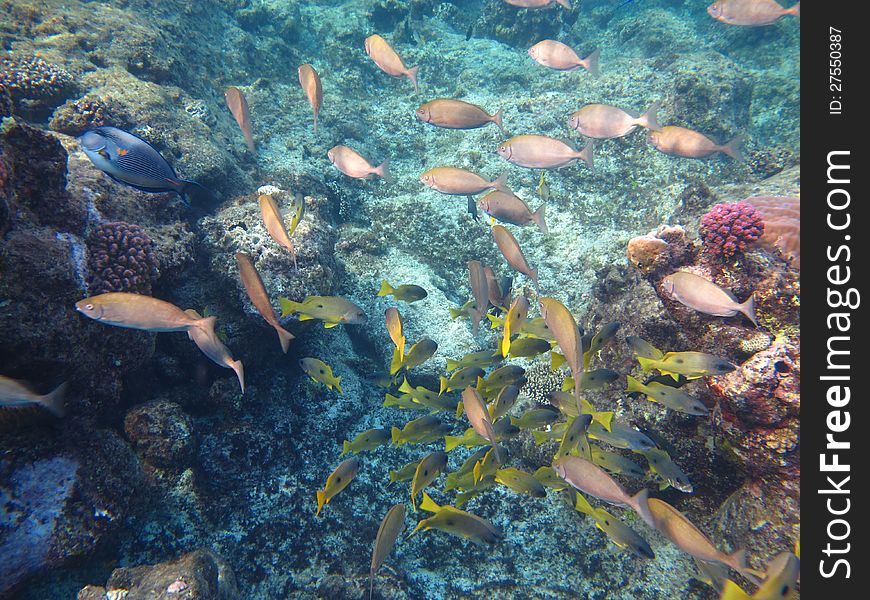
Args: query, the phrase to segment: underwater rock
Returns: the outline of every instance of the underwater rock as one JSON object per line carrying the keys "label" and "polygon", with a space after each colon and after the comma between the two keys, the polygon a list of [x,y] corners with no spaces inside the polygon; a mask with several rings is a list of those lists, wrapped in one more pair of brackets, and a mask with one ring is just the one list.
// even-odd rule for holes
{"label": "underwater rock", "polygon": [[77,136],[92,128],[101,127],[111,123],[120,122],[120,118],[114,114],[117,109],[113,110],[111,102],[98,95],[88,94],[83,97],[73,100],[69,100],[56,109],[49,124],[49,129],[72,136]]}
{"label": "underwater rock", "polygon": [[145,461],[157,467],[181,470],[189,464],[196,447],[196,439],[192,420],[177,403],[168,401],[157,401],[135,407],[128,411],[124,419],[124,430],[129,440]]}
{"label": "underwater rock", "polygon": [[51,64],[36,56],[27,56],[16,53],[6,53],[0,60],[0,86],[7,89],[14,103],[15,111],[26,117],[39,119],[41,114],[59,104],[70,94],[74,92],[76,86],[73,76],[61,67]]}
{"label": "underwater rock", "polygon": [[685,230],[679,225],[674,226],[662,225],[656,230],[630,240],[627,247],[627,257],[631,265],[643,274],[648,275],[668,267],[675,267],[686,263],[693,255],[694,249],[686,234]]}
{"label": "underwater rock", "polygon": [[236,600],[240,598],[235,576],[229,563],[209,549],[201,549],[181,556],[174,560],[152,565],[118,568],[113,571],[105,587],[107,596],[116,590],[124,600],[169,600],[173,598],[181,598],[193,600]]}
{"label": "underwater rock", "polygon": [[502,0],[486,0],[472,31],[476,37],[488,37],[509,45],[524,49],[544,39],[556,39],[563,28],[567,29],[577,20],[581,9],[581,1],[573,2],[573,9],[569,11],[557,6],[542,10],[524,9],[509,5]]}

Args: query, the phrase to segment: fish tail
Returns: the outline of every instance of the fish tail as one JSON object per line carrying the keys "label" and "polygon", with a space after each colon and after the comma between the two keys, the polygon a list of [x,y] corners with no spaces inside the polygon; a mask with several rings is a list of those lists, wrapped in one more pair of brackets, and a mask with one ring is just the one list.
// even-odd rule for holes
{"label": "fish tail", "polygon": [[344,394],[340,384],[341,380],[341,376],[337,376],[339,377],[336,377],[333,384],[335,388],[340,394]]}
{"label": "fish tail", "polygon": [[230,363],[230,367],[233,369],[236,374],[239,381],[242,394],[245,392],[244,371],[243,365],[241,360],[235,360]]}
{"label": "fish tail", "polygon": [[441,507],[434,502],[431,498],[426,492],[422,492],[423,498],[420,506],[421,510],[429,512],[437,512]]}
{"label": "fish tail", "polygon": [[419,90],[417,80],[417,76],[419,68],[419,65],[417,65],[408,69],[406,74],[413,84],[415,90],[415,94],[419,94]]}
{"label": "fish tail", "polygon": [[751,600],[751,598],[738,584],[728,578],[725,582],[721,593],[720,600]]}
{"label": "fish tail", "polygon": [[492,122],[494,122],[499,128],[502,134],[507,135],[503,126],[503,110],[501,107],[491,118]]}
{"label": "fish tail", "polygon": [[630,393],[635,392],[643,392],[643,385],[636,379],[630,375],[627,375],[627,389],[626,391]]}
{"label": "fish tail", "polygon": [[404,353],[406,342],[406,337],[402,335],[399,346],[397,348],[399,352],[400,358],[400,362],[404,362]]}
{"label": "fish tail", "polygon": [[758,327],[758,323],[756,318],[755,307],[755,303],[754,292],[745,302],[739,305],[740,311],[748,318],[752,321],[756,328]]}
{"label": "fish tail", "polygon": [[39,403],[57,417],[62,417],[64,414],[63,398],[67,388],[68,384],[64,382],[48,394],[40,397]]}
{"label": "fish tail", "polygon": [[726,144],[721,147],[721,151],[738,161],[743,162],[747,162],[739,147],[745,142],[746,138],[743,134],[736,136]]}
{"label": "fish tail", "polygon": [[637,359],[639,363],[640,368],[644,371],[649,371],[656,367],[655,366],[652,360],[644,357],[638,356]]}
{"label": "fish tail", "polygon": [[317,501],[317,509],[315,517],[318,517],[320,512],[326,501],[325,491],[318,490],[316,493]]}
{"label": "fish tail", "polygon": [[403,382],[398,389],[399,392],[405,393],[409,393],[413,391],[413,389],[407,379],[407,377],[403,378]]}
{"label": "fish tail", "polygon": [[800,17],[800,1],[798,1],[798,2],[789,8],[785,10],[785,14],[791,15],[795,16]]}
{"label": "fish tail", "polygon": [[449,384],[448,380],[445,376],[441,375],[443,376],[439,376],[439,381],[440,385],[439,390],[439,396],[443,394],[447,389]]}
{"label": "fish tail", "polygon": [[584,65],[587,70],[592,76],[597,78],[600,74],[599,63],[600,53],[600,49],[596,49],[584,59],[585,65]]}
{"label": "fish tail", "polygon": [[491,184],[492,188],[504,192],[508,192],[510,191],[507,185],[507,171],[500,174]]}
{"label": "fish tail", "polygon": [[647,488],[644,488],[631,498],[631,506],[637,513],[651,528],[655,528],[655,523],[651,512],[648,505],[648,495],[649,493]]}
{"label": "fish tail", "polygon": [[586,146],[579,152],[578,157],[582,160],[587,164],[588,168],[594,172],[593,149],[594,145],[594,141],[590,139]]}
{"label": "fish tail", "polygon": [[662,129],[657,120],[657,112],[661,106],[661,101],[658,100],[652,103],[645,113],[638,118],[638,125],[647,129],[656,131]]}
{"label": "fish tail", "polygon": [[314,128],[314,134],[318,133],[317,132],[317,124],[318,116],[316,112],[314,115],[314,125],[313,130]]}
{"label": "fish tail", "polygon": [[390,366],[390,375],[394,375],[402,368],[403,360],[399,353],[399,349],[394,347],[393,354]]}
{"label": "fish tail", "polygon": [[346,440],[343,443],[343,449],[339,456],[339,458],[340,458],[345,455],[350,451],[350,442]]}
{"label": "fish tail", "polygon": [[199,201],[206,204],[211,204],[215,203],[217,199],[214,193],[208,188],[192,180],[175,180],[171,182],[177,185],[173,186],[175,190],[182,198],[185,202],[189,204],[187,197],[192,196]]}
{"label": "fish tail", "polygon": [[389,169],[390,159],[386,159],[375,169],[375,173],[382,177],[386,182],[391,184],[395,182],[395,178],[391,174]]}
{"label": "fish tail", "polygon": [[461,438],[457,436],[446,435],[445,438],[445,452],[449,452],[456,448],[461,442]]}
{"label": "fish tail", "polygon": [[547,234],[548,230],[545,219],[545,209],[546,205],[542,204],[532,215],[532,219],[536,224],[542,233]]}
{"label": "fish tail", "polygon": [[282,311],[281,318],[283,318],[298,312],[303,307],[302,303],[295,302],[285,297],[279,297],[279,305]]}
{"label": "fish tail", "polygon": [[446,368],[448,372],[454,370],[459,367],[459,365],[458,361],[451,359],[447,359],[447,364]]}
{"label": "fish tail", "polygon": [[391,429],[391,435],[392,443],[399,447],[402,444],[401,437],[401,430],[397,427],[393,426]]}
{"label": "fish tail", "polygon": [[504,319],[494,315],[487,313],[487,317],[491,323],[491,329],[496,329],[504,323]]}
{"label": "fish tail", "polygon": [[195,321],[192,326],[197,327],[203,331],[207,336],[212,337],[215,335],[214,329],[216,321],[216,316],[210,316]]}
{"label": "fish tail", "polygon": [[282,350],[285,355],[288,351],[290,341],[294,339],[295,336],[281,327],[277,325],[276,330],[278,335]]}
{"label": "fish tail", "polygon": [[377,294],[378,297],[380,297],[394,294],[395,292],[394,288],[390,285],[386,279],[384,279]]}
{"label": "fish tail", "polygon": [[[532,431],[532,435],[536,445],[541,445],[548,441],[547,434],[546,432]],[[512,425],[514,424],[513,419],[515,417],[510,417]]]}

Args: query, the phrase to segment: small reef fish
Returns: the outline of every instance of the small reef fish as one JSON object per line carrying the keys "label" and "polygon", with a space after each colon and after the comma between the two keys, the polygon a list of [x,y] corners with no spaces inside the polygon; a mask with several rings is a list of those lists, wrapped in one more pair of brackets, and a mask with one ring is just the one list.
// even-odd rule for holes
{"label": "small reef fish", "polygon": [[499,145],[496,151],[502,158],[513,164],[524,167],[548,169],[566,166],[578,160],[584,161],[591,170],[593,168],[592,141],[579,152],[561,140],[540,135],[520,135],[512,138]]}
{"label": "small reef fish", "polygon": [[475,303],[475,308],[471,311],[472,335],[477,336],[480,321],[487,312],[489,301],[488,284],[482,263],[480,261],[472,260],[467,263],[469,271],[469,283]]}
{"label": "small reef fish", "polygon": [[660,102],[656,101],[640,116],[617,107],[603,104],[589,104],[572,114],[568,123],[570,127],[586,137],[597,139],[611,139],[625,136],[634,131],[638,126],[655,131],[661,129],[655,116],[660,106]]}
{"label": "small reef fish", "polygon": [[282,310],[282,318],[292,314],[298,314],[300,321],[317,319],[323,321],[325,328],[330,328],[340,324],[364,325],[367,321],[367,316],[361,308],[349,300],[336,296],[308,296],[301,302],[295,302],[283,297],[278,299]]}
{"label": "small reef fish", "polygon": [[247,147],[251,153],[256,155],[256,149],[251,128],[251,122],[248,104],[244,95],[238,87],[230,86],[225,91],[225,100],[228,108],[232,114],[242,132]]}
{"label": "small reef fish", "polygon": [[587,429],[592,420],[592,415],[585,413],[577,417],[570,418],[563,434],[556,456],[560,456],[574,454],[575,449],[579,446],[581,439],[585,437]]}
{"label": "small reef fish", "polygon": [[453,399],[444,398],[439,394],[422,386],[412,387],[406,378],[400,387],[398,391],[411,396],[416,403],[436,411],[455,411],[458,403]]}
{"label": "small reef fish", "polygon": [[198,183],[178,178],[173,168],[163,156],[149,143],[135,135],[113,127],[105,126],[88,130],[77,139],[81,148],[95,166],[116,181],[142,191],[152,193],[175,192],[184,197],[194,187],[211,194]]}
{"label": "small reef fish", "polygon": [[688,477],[673,461],[667,452],[657,448],[642,451],[641,453],[646,457],[651,471],[663,482],[659,488],[663,490],[670,486],[684,493],[693,493],[693,486]]}
{"label": "small reef fish", "polygon": [[542,466],[536,470],[533,476],[536,479],[546,487],[559,491],[569,488],[569,486],[565,480],[558,476],[558,475],[552,467],[548,466]]}
{"label": "small reef fish", "polygon": [[650,133],[649,140],[657,150],[670,155],[687,158],[703,158],[719,152],[723,153],[738,161],[745,162],[745,158],[740,150],[740,145],[745,141],[745,136],[739,135],[723,145],[717,144],[701,133],[687,128],[676,126],[666,126]]}
{"label": "small reef fish", "polygon": [[729,556],[717,549],[709,539],[679,511],[669,504],[656,498],[650,498],[647,503],[649,513],[652,519],[651,525],[680,549],[693,557],[702,561],[720,563],[734,569],[742,574],[748,572],[746,561],[745,551],[739,550]]}
{"label": "small reef fish", "polygon": [[449,312],[451,319],[455,321],[460,318],[466,318],[470,320],[472,314],[475,309],[475,304],[474,299],[466,301],[461,307],[450,307]]}
{"label": "small reef fish", "polygon": [[482,396],[488,399],[495,397],[501,389],[510,384],[521,386],[526,382],[524,369],[518,365],[508,364],[494,370],[484,379],[478,380],[477,385],[477,389]]}
{"label": "small reef fish", "polygon": [[458,360],[448,359],[446,368],[448,372],[453,371],[460,368],[477,366],[478,367],[486,367],[499,362],[501,356],[497,351],[483,350],[482,351],[472,352],[465,355]]}
{"label": "small reef fish", "polygon": [[0,407],[14,407],[29,406],[35,404],[45,408],[55,416],[60,417],[64,416],[63,397],[68,384],[63,383],[50,393],[42,395],[33,392],[22,382],[0,375]]}
{"label": "small reef fish", "polygon": [[575,509],[579,512],[589,515],[596,521],[596,526],[604,532],[612,542],[620,548],[628,550],[640,558],[645,559],[654,559],[655,555],[648,542],[635,531],[603,508],[594,508],[582,494],[576,492],[576,498]]}
{"label": "small reef fish", "polygon": [[[589,371],[584,371],[582,375],[582,382],[581,389],[587,391],[600,389],[616,381],[621,375],[617,372],[610,369],[602,368]],[[574,388],[574,383],[572,375],[565,378],[562,390],[569,391]],[[561,356],[554,353],[553,356]]]}
{"label": "small reef fish", "polygon": [[385,407],[393,407],[398,409],[415,410],[423,410],[429,408],[419,403],[409,394],[402,394],[398,397],[388,393],[385,395],[385,399],[382,405]]}
{"label": "small reef fish", "polygon": [[340,457],[349,454],[357,454],[363,451],[371,451],[391,441],[391,431],[387,428],[376,428],[361,432],[355,437],[353,441],[344,440],[343,447]]}
{"label": "small reef fish", "polygon": [[[467,448],[472,448],[491,444],[488,440],[475,431],[474,427],[470,427],[464,432],[462,436],[455,436],[447,435],[444,437],[445,441],[445,451],[449,452],[459,446],[463,446]],[[508,419],[502,419],[492,425],[496,440],[501,441],[515,436],[520,432],[519,428],[512,425]]]}
{"label": "small reef fish", "polygon": [[280,324],[262,280],[251,259],[248,255],[241,253],[236,253],[235,257],[239,268],[240,278],[248,296],[256,310],[268,324],[274,328],[278,336],[282,351],[286,354],[289,348],[289,343],[295,336],[283,328]]}
{"label": "small reef fish", "polygon": [[563,304],[554,298],[544,297],[539,300],[540,311],[550,331],[553,335],[572,373],[574,384],[575,397],[578,413],[582,415],[582,408],[580,402],[580,392],[582,385],[582,370],[583,350],[580,332],[573,316]]}
{"label": "small reef fish", "polygon": [[469,490],[460,492],[456,494],[455,503],[455,508],[460,508],[473,498],[481,494],[482,492],[495,486],[496,484],[494,476],[490,476],[480,481]]}
{"label": "small reef fish", "polygon": [[291,220],[290,226],[288,231],[288,235],[292,236],[305,215],[305,198],[303,194],[297,192],[294,196],[291,206],[293,213]]}
{"label": "small reef fish", "polygon": [[496,442],[496,436],[490,416],[485,403],[476,389],[468,385],[462,393],[462,399],[463,407],[471,425],[476,432],[491,443],[495,458],[498,463],[503,463],[502,457]]}
{"label": "small reef fish", "polygon": [[447,533],[470,540],[476,544],[493,544],[504,538],[502,532],[488,521],[470,513],[451,506],[439,506],[424,492],[421,507],[425,511],[435,513],[432,517],[420,521],[411,535],[421,530],[438,529]]}
{"label": "small reef fish", "polygon": [[165,332],[188,331],[192,328],[199,328],[206,336],[214,335],[214,326],[217,319],[213,316],[195,319],[173,304],[145,295],[121,292],[111,292],[83,299],[75,304],[76,310],[88,317],[104,324],[153,332]]}
{"label": "small reef fish", "polygon": [[434,481],[447,466],[448,457],[445,452],[436,451],[429,454],[420,460],[412,480],[411,493],[412,507],[416,513],[416,498],[428,485]]}
{"label": "small reef fish", "polygon": [[314,132],[316,135],[318,117],[322,103],[323,95],[321,80],[316,70],[309,64],[303,64],[298,69],[298,76],[300,84],[305,93],[314,113]]}
{"label": "small reef fish", "polygon": [[405,526],[405,519],[406,509],[404,504],[398,504],[391,507],[384,517],[379,527],[376,537],[372,553],[372,557],[370,571],[370,585],[369,600],[372,599],[374,579],[377,572],[382,564],[390,554],[394,546]]}
{"label": "small reef fish", "polygon": [[513,384],[508,384],[501,389],[493,402],[489,405],[488,409],[490,413],[490,417],[495,426],[499,420],[507,414],[517,401],[519,393],[519,387]]}
{"label": "small reef fish", "polygon": [[382,71],[393,77],[408,77],[414,87],[415,93],[418,93],[417,75],[419,67],[415,66],[410,68],[406,67],[401,58],[385,39],[379,35],[375,34],[368,37],[365,41],[365,50],[368,55]]}
{"label": "small reef fish", "polygon": [[553,462],[553,467],[557,474],[571,484],[574,488],[614,505],[632,508],[650,527],[655,525],[647,504],[648,491],[645,487],[633,496],[629,496],[621,486],[608,474],[602,469],[588,460],[577,456],[568,455],[556,457]]}
{"label": "small reef fish", "polygon": [[437,127],[453,129],[474,129],[483,127],[491,123],[495,123],[504,135],[505,132],[502,122],[502,109],[498,110],[494,115],[490,115],[482,108],[473,104],[459,100],[447,98],[439,98],[428,102],[420,106],[415,113],[418,120]]}
{"label": "small reef fish", "polygon": [[546,203],[549,199],[551,195],[549,187],[545,180],[545,172],[542,170],[537,189],[538,196],[542,201]]}
{"label": "small reef fish", "polygon": [[532,358],[552,349],[551,342],[537,338],[528,337],[524,337],[511,342],[509,352],[509,356],[513,358],[521,357],[524,358]]}
{"label": "small reef fish", "polygon": [[542,204],[536,211],[532,212],[528,205],[519,197],[509,191],[505,192],[496,190],[479,199],[478,206],[483,212],[499,221],[523,227],[533,222],[543,234],[547,234],[548,230],[545,220],[545,211],[546,205]]}
{"label": "small reef fish", "polygon": [[392,427],[391,432],[392,441],[395,446],[400,446],[406,443],[417,444],[422,444],[434,442],[439,440],[447,433],[451,430],[450,425],[444,424],[436,417],[432,415],[428,415],[411,421],[406,424],[404,428]]}
{"label": "small reef fish", "polygon": [[559,412],[550,408],[535,408],[526,410],[520,417],[510,417],[511,423],[523,430],[540,429],[554,423],[559,417]]}
{"label": "small reef fish", "polygon": [[[550,404],[562,412],[567,417],[578,417],[577,407],[574,395],[566,392],[559,391],[555,391],[550,393]],[[610,411],[603,412],[595,410],[591,403],[585,399],[581,399],[582,414],[590,414],[593,421],[597,422],[605,429],[609,431],[614,413]]]}
{"label": "small reef fish", "polygon": [[[406,464],[397,471],[390,471],[389,474],[390,481],[388,485],[398,482],[407,482],[412,480],[416,471],[418,465],[422,459],[410,462]],[[481,457],[484,455],[481,452]]]}
{"label": "small reef fish", "polygon": [[551,441],[560,441],[563,437],[568,424],[567,422],[560,422],[554,424],[546,430],[542,431],[532,431],[532,436],[536,445],[542,445]]}
{"label": "small reef fish", "polygon": [[492,268],[493,267],[485,266],[483,268],[487,280],[488,296],[489,304],[493,307],[503,309],[502,302],[502,296],[498,281]]}
{"label": "small reef fish", "polygon": [[380,288],[377,294],[378,297],[387,296],[393,296],[394,300],[412,303],[424,299],[428,295],[425,289],[419,286],[411,284],[405,284],[393,287],[389,284],[387,280],[383,280]]}
{"label": "small reef fish", "polygon": [[672,410],[694,416],[707,416],[710,411],[700,400],[679,389],[656,382],[650,382],[645,385],[629,375],[627,379],[627,393],[638,392],[646,395],[649,399],[659,403]]}
{"label": "small reef fish", "polygon": [[547,8],[552,6],[557,3],[570,11],[572,7],[569,0],[503,0],[508,4],[522,8],[532,9]]}
{"label": "small reef fish", "polygon": [[614,321],[604,324],[598,332],[592,336],[588,345],[584,343],[585,352],[584,353],[584,369],[588,369],[591,358],[595,355],[610,341],[614,338],[621,324]]}
{"label": "small reef fish", "polygon": [[403,333],[403,326],[401,316],[398,310],[394,307],[388,307],[385,312],[385,319],[387,331],[399,354],[399,358],[400,362],[404,360],[404,351],[406,339]]}
{"label": "small reef fish", "polygon": [[784,16],[800,16],[800,1],[786,9],[774,0],[718,0],[707,8],[708,14],[715,19],[724,23],[732,25],[751,26],[761,26],[773,24]]}
{"label": "small reef fish", "polygon": [[[463,485],[464,483],[463,478],[473,473],[474,466],[485,457],[489,449],[484,448],[478,450],[469,456],[462,464],[459,469],[448,474],[445,480],[445,491],[459,488],[464,489]],[[469,485],[473,485],[472,481]]]}
{"label": "small reef fish", "polygon": [[473,482],[475,486],[485,478],[493,476],[498,467],[505,462],[499,460],[497,452],[501,454],[500,450],[496,450],[496,446],[494,445],[488,450],[483,459],[477,462],[472,470],[473,478]]}
{"label": "small reef fish", "polygon": [[383,179],[388,183],[392,183],[395,181],[389,170],[389,159],[385,160],[377,167],[373,167],[367,160],[354,150],[344,145],[336,145],[326,153],[330,161],[339,171],[350,177],[360,179],[366,179],[372,175],[377,175]]}
{"label": "small reef fish", "polygon": [[610,422],[610,431],[594,420],[589,429],[589,434],[592,438],[600,441],[617,448],[624,449],[628,449],[636,452],[640,452],[655,448],[656,446],[654,441],[644,434],[629,426],[616,422]]}
{"label": "small reef fish", "polygon": [[505,486],[518,493],[525,494],[538,498],[542,498],[546,497],[546,490],[543,484],[532,475],[522,470],[510,467],[496,470],[494,477],[495,481]]}
{"label": "small reef fish", "polygon": [[317,506],[317,510],[315,517],[319,516],[323,506],[327,504],[351,482],[358,473],[360,462],[358,458],[354,456],[347,459],[340,463],[327,479],[324,488],[316,492]]}
{"label": "small reef fish", "polygon": [[614,474],[630,476],[640,479],[643,479],[646,473],[641,467],[624,456],[594,446],[591,451],[591,458],[592,462],[610,472]]}
{"label": "small reef fish", "polygon": [[[187,331],[189,337],[203,353],[208,358],[221,367],[232,369],[236,373],[243,395],[245,391],[244,374],[243,364],[240,360],[234,360],[229,350],[222,342],[212,328],[212,335],[207,335],[202,329],[196,328],[192,328]],[[198,320],[203,318],[195,309],[188,309],[184,311],[193,319]]]}
{"label": "small reef fish", "polygon": [[402,360],[398,360],[398,350],[394,351],[393,361],[391,363],[390,374],[395,375],[402,368],[408,370],[424,363],[435,354],[438,348],[438,344],[429,338],[423,338],[410,347]]}
{"label": "small reef fish", "polygon": [[455,371],[451,374],[449,378],[444,376],[439,377],[440,386],[439,395],[443,394],[446,391],[453,391],[465,388],[476,383],[478,378],[484,376],[484,371],[479,367],[472,366],[462,368]]}
{"label": "small reef fish", "polygon": [[599,60],[600,50],[595,50],[582,60],[572,48],[560,42],[553,40],[543,40],[528,49],[528,53],[531,58],[543,66],[553,69],[567,71],[575,70],[582,67],[595,77],[599,76]]}
{"label": "small reef fish", "polygon": [[428,187],[444,194],[466,196],[475,195],[490,189],[508,192],[507,181],[507,173],[502,173],[497,179],[490,181],[473,172],[460,168],[443,166],[431,169],[423,173],[419,178],[422,183]]}
{"label": "small reef fish", "polygon": [[628,336],[626,340],[636,357],[655,360],[659,360],[665,356],[663,352],[645,340],[637,336]]}
{"label": "small reef fish", "polygon": [[650,359],[638,356],[640,367],[645,371],[656,369],[667,375],[671,375],[676,381],[680,375],[690,379],[696,379],[702,377],[723,375],[736,369],[735,365],[723,359],[707,353],[688,351],[690,352],[668,352],[660,359]]}
{"label": "small reef fish", "polygon": [[270,236],[280,245],[287,249],[292,255],[294,263],[294,269],[298,271],[297,254],[293,243],[285,227],[283,217],[275,199],[270,195],[260,195],[258,201],[260,206],[262,219],[265,227]]}
{"label": "small reef fish", "polygon": [[319,359],[310,357],[307,357],[300,360],[300,368],[315,381],[323,384],[330,390],[334,389],[343,395],[343,391],[340,385],[341,377],[333,374],[331,367]]}
{"label": "small reef fish", "polygon": [[537,269],[531,267],[527,261],[518,242],[511,232],[501,225],[493,225],[491,229],[493,237],[497,246],[508,263],[513,269],[525,275],[531,279],[535,285],[536,290],[539,288],[538,275]]}
{"label": "small reef fish", "polygon": [[501,356],[507,357],[510,352],[511,346],[511,338],[513,334],[521,330],[527,319],[530,305],[528,299],[523,295],[519,295],[511,305],[504,320],[503,327],[503,338],[500,346]]}
{"label": "small reef fish", "polygon": [[715,316],[728,317],[736,315],[738,312],[744,314],[757,328],[754,294],[750,296],[744,303],[739,303],[733,294],[705,278],[686,271],[679,271],[666,276],[662,281],[662,287],[665,292],[684,305],[696,311]]}

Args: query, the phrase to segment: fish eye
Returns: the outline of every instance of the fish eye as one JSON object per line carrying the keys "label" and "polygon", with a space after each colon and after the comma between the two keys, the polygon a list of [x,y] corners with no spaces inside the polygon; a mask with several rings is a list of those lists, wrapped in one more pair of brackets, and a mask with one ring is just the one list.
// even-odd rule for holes
{"label": "fish eye", "polygon": [[86,310],[90,311],[94,309],[94,305],[89,303],[84,306],[85,310]]}

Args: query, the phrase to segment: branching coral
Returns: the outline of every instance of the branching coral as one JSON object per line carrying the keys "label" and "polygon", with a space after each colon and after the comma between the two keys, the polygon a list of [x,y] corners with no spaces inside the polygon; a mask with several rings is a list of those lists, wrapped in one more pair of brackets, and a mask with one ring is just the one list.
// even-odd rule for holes
{"label": "branching coral", "polygon": [[154,243],[140,226],[123,222],[114,222],[101,225],[93,230],[87,238],[89,277],[88,286],[91,294],[122,291],[127,292],[150,294],[152,281],[159,277],[159,266],[154,250]]}
{"label": "branching coral", "polygon": [[751,205],[744,202],[740,202],[733,204],[718,204],[711,208],[709,212],[702,217],[699,232],[706,252],[713,256],[720,256],[727,260],[743,253],[750,244],[760,238],[764,230],[764,224],[760,213]]}

